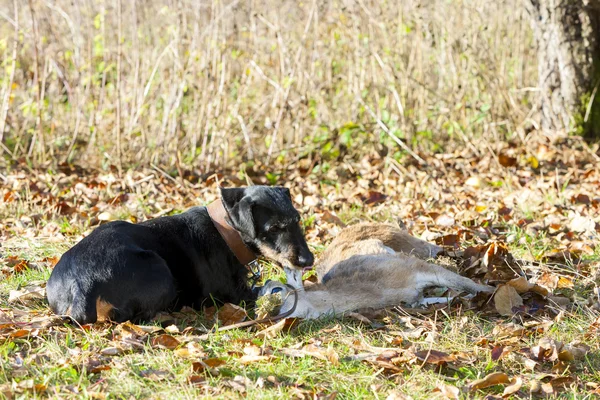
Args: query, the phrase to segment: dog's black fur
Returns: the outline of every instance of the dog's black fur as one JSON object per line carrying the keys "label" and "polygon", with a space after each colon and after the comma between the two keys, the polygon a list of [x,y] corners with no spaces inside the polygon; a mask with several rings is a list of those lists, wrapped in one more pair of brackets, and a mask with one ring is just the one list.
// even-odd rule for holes
{"label": "dog's black fur", "polygon": [[[47,285],[47,295],[51,307],[56,314],[68,314],[81,324],[97,321],[97,299],[113,306],[108,317],[115,322],[151,319],[158,311],[179,308],[184,305],[198,307],[209,298],[234,303],[256,299],[247,283],[247,269],[238,261],[213,224],[205,207],[194,207],[179,215],[158,218],[137,224],[118,221],[102,225],[64,254],[54,269]],[[299,224],[300,216],[293,206],[288,188],[254,186],[246,188],[221,189],[221,196],[231,224],[240,234],[244,242],[257,254],[266,252],[288,265],[303,267],[312,265],[314,258],[307,245]]]}

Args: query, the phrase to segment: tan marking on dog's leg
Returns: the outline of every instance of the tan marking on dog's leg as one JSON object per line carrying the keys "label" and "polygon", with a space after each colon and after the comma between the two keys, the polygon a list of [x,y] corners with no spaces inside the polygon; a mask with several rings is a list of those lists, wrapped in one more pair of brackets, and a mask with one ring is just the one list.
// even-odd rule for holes
{"label": "tan marking on dog's leg", "polygon": [[103,300],[99,297],[98,297],[96,301],[97,318],[97,322],[102,322],[109,321],[110,319],[110,314],[114,307],[113,305]]}

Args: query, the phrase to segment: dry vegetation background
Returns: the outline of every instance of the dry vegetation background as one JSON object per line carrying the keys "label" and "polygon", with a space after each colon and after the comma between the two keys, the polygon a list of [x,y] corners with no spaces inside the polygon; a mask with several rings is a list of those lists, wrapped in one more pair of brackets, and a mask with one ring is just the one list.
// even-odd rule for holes
{"label": "dry vegetation background", "polygon": [[[538,126],[539,99],[536,49],[523,1],[443,0],[265,1],[0,0],[0,397],[145,398],[390,398],[594,398],[600,394],[600,245],[600,160],[598,148],[564,132],[540,132]],[[136,222],[206,204],[217,197],[218,185],[239,186],[249,183],[287,185],[302,216],[308,242],[317,255],[343,226],[361,221],[402,222],[411,233],[446,246],[446,256],[436,260],[466,276],[495,285],[498,293],[415,310],[395,309],[357,314],[343,320],[287,321],[277,325],[205,335],[214,323],[224,325],[249,316],[233,304],[218,312],[188,311],[161,315],[146,325],[97,324],[79,329],[49,312],[44,285],[60,255],[98,225],[118,218]],[[282,278],[281,270],[265,261],[266,278]]]}
{"label": "dry vegetation background", "polygon": [[381,143],[390,148],[390,155],[400,159],[404,151],[393,137],[403,139],[411,148],[428,152],[447,145],[480,148],[480,137],[493,142],[516,137],[524,141],[536,106],[537,65],[528,18],[519,0],[494,2],[474,1],[281,1],[62,1],[2,1],[1,49],[3,70],[2,85],[6,109],[3,148],[14,159],[25,157],[36,165],[54,159],[93,166],[157,164],[172,167],[177,161],[207,171],[211,166],[238,165],[244,160],[277,160],[277,166],[292,164],[299,157],[332,156],[332,144],[351,142],[363,152]]}

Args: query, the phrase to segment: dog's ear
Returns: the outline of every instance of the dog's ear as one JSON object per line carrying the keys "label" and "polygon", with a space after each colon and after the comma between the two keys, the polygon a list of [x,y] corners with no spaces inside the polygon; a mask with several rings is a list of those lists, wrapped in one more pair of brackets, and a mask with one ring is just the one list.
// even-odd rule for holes
{"label": "dog's ear", "polygon": [[283,192],[287,195],[290,200],[292,200],[291,195],[289,188],[283,187],[282,188]]}
{"label": "dog's ear", "polygon": [[221,199],[227,211],[230,211],[236,204],[240,202],[245,195],[245,188],[220,188],[221,195]]}
{"label": "dog's ear", "polygon": [[232,225],[235,229],[248,236],[253,238],[256,236],[253,215],[253,202],[251,198],[245,194],[245,188],[221,188],[221,199],[229,217]]}

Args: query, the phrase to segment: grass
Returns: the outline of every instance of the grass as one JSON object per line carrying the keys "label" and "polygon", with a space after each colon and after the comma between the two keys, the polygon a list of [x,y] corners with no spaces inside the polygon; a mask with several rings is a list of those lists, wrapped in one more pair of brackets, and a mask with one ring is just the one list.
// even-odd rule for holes
{"label": "grass", "polygon": [[[537,61],[528,14],[519,0],[498,2],[434,0],[425,7],[415,0],[392,5],[380,0],[358,2],[349,7],[336,3],[263,0],[259,2],[182,0],[177,5],[158,0],[135,2],[102,0],[83,4],[57,0],[50,6],[40,0],[33,0],[22,7],[8,1],[1,14],[0,51],[2,102],[0,153],[13,162],[25,161],[31,166],[45,165],[54,160],[103,168],[156,165],[173,175],[184,174],[191,166],[207,174],[217,167],[239,168],[266,161],[274,180],[296,159],[306,159],[315,171],[327,171],[337,160],[362,148],[388,152],[396,160],[412,159],[410,151],[441,152],[448,146],[477,148],[480,137],[493,142],[507,138],[524,141],[531,107],[536,103]],[[407,149],[397,145],[396,137],[409,145]]]}
{"label": "grass", "polygon": [[[0,385],[5,390],[13,384],[23,397],[34,397],[123,398],[200,398],[288,398],[336,395],[342,399],[365,398],[385,398],[392,393],[409,398],[431,398],[442,383],[461,388],[493,371],[504,371],[510,376],[521,376],[528,382],[541,378],[540,373],[551,368],[547,363],[534,371],[527,368],[520,360],[509,357],[493,362],[489,346],[473,345],[484,337],[493,340],[493,328],[512,319],[453,308],[433,315],[407,317],[393,312],[384,320],[366,325],[350,318],[339,320],[328,318],[318,321],[304,321],[288,333],[281,333],[273,338],[260,338],[250,330],[236,330],[217,333],[195,344],[202,349],[203,357],[187,358],[179,356],[172,350],[156,348],[148,338],[139,350],[112,356],[103,356],[101,351],[114,345],[115,326],[101,326],[85,331],[65,325],[42,331],[34,337],[5,338],[0,341]],[[431,349],[453,354],[462,354],[467,360],[451,363],[439,368],[414,359],[400,366],[401,372],[391,374],[380,366],[350,359],[357,354],[365,351],[370,347]],[[548,331],[526,336],[511,345],[517,348],[529,348],[536,345],[543,336],[567,343],[581,340],[596,316],[583,306],[574,308],[552,324]],[[600,377],[600,338],[593,336],[584,340],[592,349],[585,358],[572,363],[565,375],[576,375],[580,385],[560,393],[561,398],[583,399],[592,397],[585,390],[585,382],[597,382]],[[47,314],[47,305],[43,302],[28,307],[6,303],[8,292],[35,280],[46,280],[51,272],[47,266],[33,266],[22,273],[12,275],[0,283],[0,309]],[[34,239],[13,238],[4,244],[4,255],[17,257],[32,261],[59,255],[68,247],[70,242],[50,243]],[[321,349],[332,349],[339,357],[338,363],[309,356],[296,358],[283,354],[285,349],[315,343]],[[272,360],[244,365],[240,362],[244,349],[252,344],[273,354]],[[531,252],[531,248],[543,248],[544,236],[534,237],[517,230],[517,237],[527,237],[527,244],[515,240],[511,249],[515,254]],[[207,358],[219,358],[225,362],[214,374],[192,372],[192,362]],[[392,344],[395,337],[411,331],[415,326],[424,328],[423,335],[398,344]],[[178,321],[180,331],[188,326],[205,327],[205,320],[192,318]],[[460,395],[478,397],[502,393],[502,386]],[[366,216],[357,209],[340,214],[347,222]],[[18,387],[29,380],[46,389],[39,393]],[[94,360],[111,368],[92,374],[89,360]],[[283,276],[279,270],[268,266],[265,274],[270,278]],[[199,379],[201,384],[191,385],[189,379]],[[527,393],[528,387],[524,386],[521,393]],[[600,260],[597,254],[592,257],[594,261]]]}

